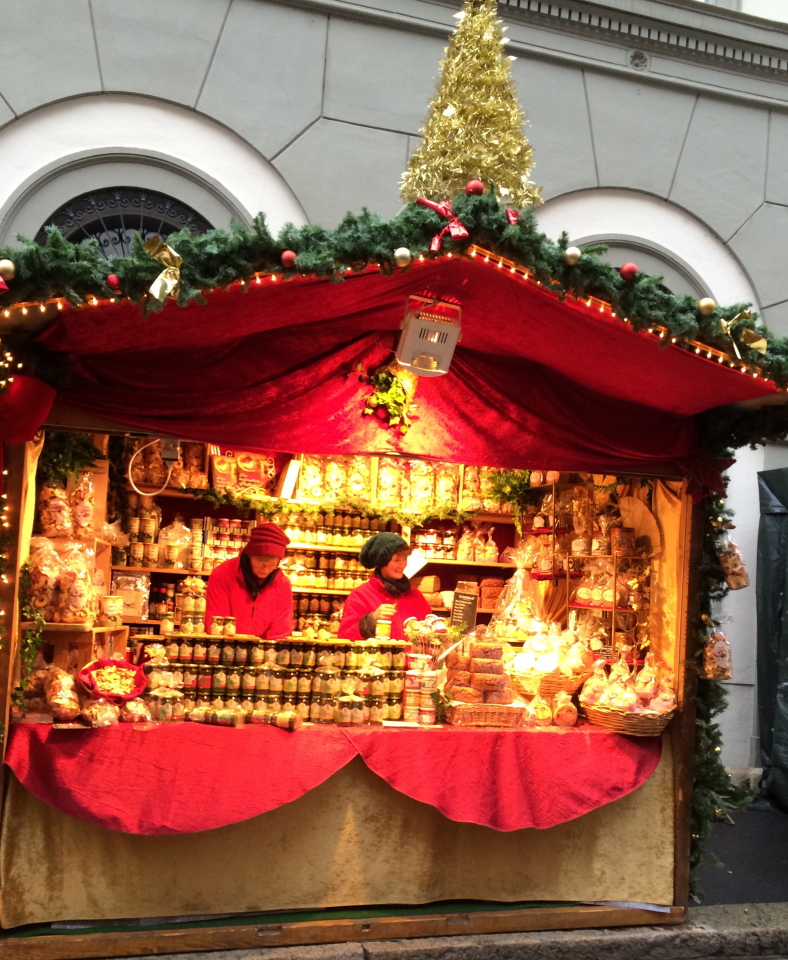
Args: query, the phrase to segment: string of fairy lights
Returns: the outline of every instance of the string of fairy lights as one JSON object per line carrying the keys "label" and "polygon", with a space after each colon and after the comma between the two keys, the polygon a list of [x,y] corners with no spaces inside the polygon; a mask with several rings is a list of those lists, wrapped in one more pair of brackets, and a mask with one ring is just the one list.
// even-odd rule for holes
{"label": "string of fairy lights", "polygon": [[[779,388],[760,366],[692,338],[671,336],[668,328],[657,323],[639,332],[653,336],[656,341],[665,341],[668,337],[670,345],[691,353],[702,359],[724,365],[740,374],[762,380],[775,388],[788,392],[788,387]],[[79,309],[116,304],[131,298],[118,296],[104,299],[91,297],[82,303],[72,304],[63,297],[51,298],[41,302],[20,302],[1,310],[4,319],[25,318],[36,312],[44,315],[69,309]],[[500,270],[505,270],[522,281],[546,288],[542,282],[534,278],[532,271],[517,263],[474,244],[468,247],[464,255]],[[285,275],[274,272],[258,272],[248,279],[242,279],[231,285],[243,289],[269,282],[289,282],[300,279],[321,280],[325,278],[306,274]],[[24,367],[23,362],[18,363],[0,336],[0,392],[5,391],[14,378],[13,374]],[[619,317],[609,302],[590,296],[574,297],[576,305],[587,307],[594,312],[630,325],[629,317]],[[440,259],[423,255],[412,256],[407,248],[401,248],[395,252],[395,262],[400,268]],[[337,268],[345,275],[378,272],[383,268],[381,263],[370,263],[362,266]],[[451,259],[458,255],[447,251],[440,258]]]}

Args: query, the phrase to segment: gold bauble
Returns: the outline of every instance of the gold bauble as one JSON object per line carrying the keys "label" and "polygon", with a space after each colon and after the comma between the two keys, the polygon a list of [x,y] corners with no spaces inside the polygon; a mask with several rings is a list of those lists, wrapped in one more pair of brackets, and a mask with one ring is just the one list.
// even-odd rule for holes
{"label": "gold bauble", "polygon": [[10,259],[0,259],[0,276],[3,280],[8,281],[13,280],[15,276],[15,264]]}
{"label": "gold bauble", "polygon": [[579,247],[571,246],[564,251],[563,258],[568,265],[574,265],[582,258],[582,252]]}
{"label": "gold bauble", "polygon": [[406,247],[399,247],[394,252],[394,262],[399,267],[406,267],[411,263],[412,259],[411,251]]}
{"label": "gold bauble", "polygon": [[704,316],[712,315],[717,306],[716,301],[711,298],[708,297],[697,300],[697,309],[700,314]]}

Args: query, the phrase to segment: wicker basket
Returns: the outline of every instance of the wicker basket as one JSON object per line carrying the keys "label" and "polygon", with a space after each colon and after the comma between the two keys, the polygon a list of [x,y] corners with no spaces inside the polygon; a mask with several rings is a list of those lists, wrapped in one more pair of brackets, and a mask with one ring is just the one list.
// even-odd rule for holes
{"label": "wicker basket", "polygon": [[581,704],[581,710],[584,716],[592,723],[613,732],[634,736],[656,736],[662,733],[675,711],[664,714],[654,714],[626,712],[612,706],[596,704]]}
{"label": "wicker basket", "polygon": [[531,698],[538,694],[543,697],[550,697],[559,692],[564,692],[572,694],[582,687],[586,680],[591,676],[591,672],[570,676],[565,676],[556,671],[549,674],[545,674],[533,672],[511,673],[510,675],[513,686],[519,695],[527,698]]}
{"label": "wicker basket", "polygon": [[446,722],[455,725],[493,727],[518,727],[524,725],[525,707],[521,705],[483,704],[472,704],[452,703],[446,709]]}

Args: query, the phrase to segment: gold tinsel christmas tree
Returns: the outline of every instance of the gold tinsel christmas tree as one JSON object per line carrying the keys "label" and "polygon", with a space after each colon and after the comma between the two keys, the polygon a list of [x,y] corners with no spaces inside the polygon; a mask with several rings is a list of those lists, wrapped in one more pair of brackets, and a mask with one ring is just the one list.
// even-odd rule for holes
{"label": "gold tinsel christmas tree", "polygon": [[411,158],[403,179],[401,193],[404,200],[413,201],[420,196],[435,200],[448,200],[472,179],[494,183],[502,200],[517,206],[541,204],[540,190],[529,179],[533,163],[532,150],[523,131],[525,117],[516,97],[510,74],[510,58],[502,53],[505,42],[501,21],[496,18],[496,0],[465,0],[462,11],[455,15],[459,22],[441,61],[442,74],[436,95],[431,103],[429,116],[422,130],[423,141]]}

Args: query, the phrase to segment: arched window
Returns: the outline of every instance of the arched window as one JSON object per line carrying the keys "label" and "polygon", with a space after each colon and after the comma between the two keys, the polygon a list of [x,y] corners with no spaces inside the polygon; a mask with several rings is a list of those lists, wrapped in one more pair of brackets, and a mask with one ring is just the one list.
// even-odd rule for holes
{"label": "arched window", "polygon": [[128,255],[131,238],[138,231],[143,241],[156,236],[164,240],[172,233],[185,229],[198,236],[213,226],[196,211],[177,199],[155,191],[131,187],[112,187],[86,193],[74,198],[54,212],[41,227],[34,240],[42,244],[46,238],[45,227],[56,225],[68,241],[79,244],[95,237],[105,257]]}

